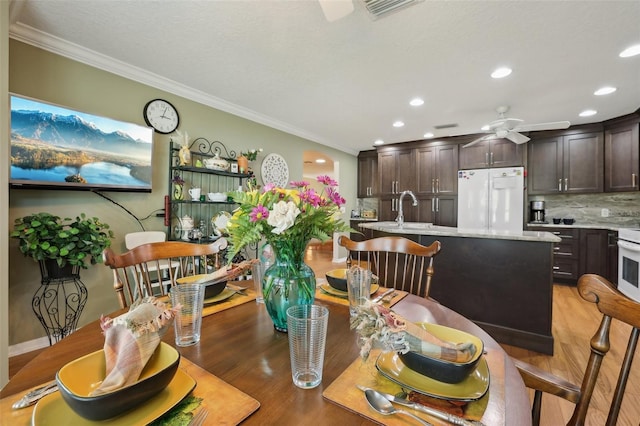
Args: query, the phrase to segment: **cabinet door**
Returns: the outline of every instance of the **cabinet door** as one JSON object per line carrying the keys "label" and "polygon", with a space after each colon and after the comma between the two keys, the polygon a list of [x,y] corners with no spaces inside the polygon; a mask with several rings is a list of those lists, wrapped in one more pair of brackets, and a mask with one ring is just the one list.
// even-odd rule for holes
{"label": "cabinet door", "polygon": [[431,197],[419,198],[418,213],[418,217],[417,221],[420,222],[431,223],[435,223],[435,197]]}
{"label": "cabinet door", "polygon": [[522,166],[524,165],[523,156],[523,152],[524,148],[523,145],[516,144],[507,139],[495,139],[490,141],[489,162],[491,167],[507,167]]}
{"label": "cabinet door", "polygon": [[638,181],[640,160],[639,151],[639,123],[631,124],[605,130],[605,149],[604,158],[605,162],[604,171],[605,174],[604,187],[605,192],[629,191],[637,191],[639,187]]}
{"label": "cabinet door", "polygon": [[435,224],[442,226],[457,227],[457,196],[439,196],[436,200],[436,219]]}
{"label": "cabinet door", "polygon": [[377,197],[378,176],[377,161],[377,152],[375,156],[367,155],[358,156],[358,198]]}
{"label": "cabinet door", "polygon": [[378,163],[379,183],[378,187],[380,196],[390,196],[394,194],[396,182],[396,152],[385,152],[383,153],[379,153],[378,158]]}
{"label": "cabinet door", "polygon": [[430,195],[435,193],[436,189],[436,148],[432,146],[417,148],[415,154],[416,165],[415,167],[417,174],[415,192],[416,196]]}
{"label": "cabinet door", "polygon": [[569,193],[590,193],[603,192],[604,185],[603,180],[603,138],[601,132],[588,133],[565,136],[563,139],[563,191]]}
{"label": "cabinet door", "polygon": [[378,217],[380,221],[390,221],[394,220],[397,216],[396,206],[397,198],[386,198],[380,200],[379,210]]}
{"label": "cabinet door", "polygon": [[396,170],[396,182],[397,180],[396,190],[398,194],[405,190],[415,190],[417,170],[415,168],[414,154],[412,150],[397,151]]}
{"label": "cabinet door", "polygon": [[438,194],[450,195],[457,194],[457,185],[458,181],[457,177],[458,165],[459,149],[458,145],[448,145],[436,147],[435,163],[437,172],[436,179],[436,190]]}
{"label": "cabinet door", "polygon": [[490,145],[489,141],[484,141],[469,147],[461,147],[459,155],[459,169],[476,169],[489,167],[489,153]]}
{"label": "cabinet door", "polygon": [[609,272],[608,265],[608,231],[599,229],[580,229],[580,275],[588,273],[598,274],[606,278]]}
{"label": "cabinet door", "polygon": [[528,175],[527,179],[529,194],[549,194],[561,192],[562,176],[562,137],[558,136],[528,142]]}

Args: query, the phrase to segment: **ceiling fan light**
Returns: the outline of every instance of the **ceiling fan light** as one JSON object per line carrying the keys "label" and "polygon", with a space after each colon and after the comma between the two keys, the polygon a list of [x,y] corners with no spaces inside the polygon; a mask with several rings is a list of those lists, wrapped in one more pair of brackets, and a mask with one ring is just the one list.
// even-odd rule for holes
{"label": "ceiling fan light", "polygon": [[640,44],[638,44],[629,47],[621,52],[619,55],[620,57],[625,58],[635,56],[640,54]]}
{"label": "ceiling fan light", "polygon": [[597,111],[595,110],[587,109],[589,110],[585,110],[580,113],[579,114],[580,117],[589,117],[597,114]]}
{"label": "ceiling fan light", "polygon": [[617,88],[609,86],[606,86],[599,89],[594,92],[594,95],[599,96],[610,94],[616,91],[618,89]]}
{"label": "ceiling fan light", "polygon": [[492,72],[491,77],[495,79],[503,78],[511,74],[513,70],[507,67],[501,67],[499,68],[498,68]]}

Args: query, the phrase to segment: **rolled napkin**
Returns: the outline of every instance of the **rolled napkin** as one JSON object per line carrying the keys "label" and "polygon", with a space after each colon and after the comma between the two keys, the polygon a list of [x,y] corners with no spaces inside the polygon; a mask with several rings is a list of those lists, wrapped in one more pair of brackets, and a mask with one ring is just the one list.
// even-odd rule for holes
{"label": "rolled napkin", "polygon": [[369,302],[358,307],[356,315],[351,318],[351,329],[355,329],[360,336],[360,354],[363,359],[367,359],[370,351],[376,342],[385,350],[406,353],[410,351],[417,352],[435,358],[456,362],[466,362],[472,359],[476,351],[475,345],[471,342],[452,343],[442,340],[420,327],[408,321],[390,309],[375,303]]}
{"label": "rolled napkin", "polygon": [[133,303],[128,312],[113,319],[103,316],[100,321],[105,339],[104,349],[106,364],[106,374],[105,378],[98,388],[91,392],[90,396],[97,396],[127,386],[136,382],[145,366],[159,344],[162,336],[166,331],[179,307],[170,308],[164,303],[154,297],[146,297]]}
{"label": "rolled napkin", "polygon": [[220,268],[212,273],[203,275],[197,280],[193,282],[202,284],[207,283],[217,282],[222,280],[229,281],[240,276],[246,271],[250,269],[252,264],[259,261],[254,259],[243,261],[236,265],[225,265]]}

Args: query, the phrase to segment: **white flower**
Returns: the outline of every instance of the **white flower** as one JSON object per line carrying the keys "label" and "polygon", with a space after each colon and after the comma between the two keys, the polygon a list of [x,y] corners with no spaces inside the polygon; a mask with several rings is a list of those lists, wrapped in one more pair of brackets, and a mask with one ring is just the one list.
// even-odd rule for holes
{"label": "white flower", "polygon": [[290,201],[286,202],[280,201],[273,206],[273,210],[270,211],[267,220],[268,224],[275,228],[271,231],[275,234],[280,234],[289,228],[293,226],[296,218],[301,212],[294,202]]}

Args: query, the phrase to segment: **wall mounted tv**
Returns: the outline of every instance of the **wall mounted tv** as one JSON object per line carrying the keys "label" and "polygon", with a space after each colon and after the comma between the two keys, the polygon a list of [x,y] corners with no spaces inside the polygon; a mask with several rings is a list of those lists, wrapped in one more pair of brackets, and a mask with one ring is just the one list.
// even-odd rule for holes
{"label": "wall mounted tv", "polygon": [[153,128],[84,113],[21,96],[11,95],[11,163],[10,186],[15,188],[122,191],[141,192],[152,192],[152,152]]}

